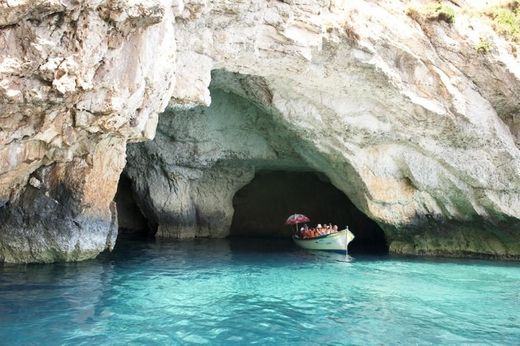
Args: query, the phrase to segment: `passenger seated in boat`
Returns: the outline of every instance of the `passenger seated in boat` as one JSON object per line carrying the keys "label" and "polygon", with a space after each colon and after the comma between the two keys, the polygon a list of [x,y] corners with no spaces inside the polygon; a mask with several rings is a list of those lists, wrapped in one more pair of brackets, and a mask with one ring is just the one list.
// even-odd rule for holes
{"label": "passenger seated in boat", "polygon": [[325,234],[328,235],[331,233],[331,228],[329,223],[327,226],[326,224],[325,230]]}
{"label": "passenger seated in boat", "polygon": [[333,227],[333,231],[332,229],[333,233],[338,232],[338,227],[339,226],[335,225]]}
{"label": "passenger seated in boat", "polygon": [[300,239],[303,238],[304,232],[304,227],[302,227],[295,233],[295,237]]}

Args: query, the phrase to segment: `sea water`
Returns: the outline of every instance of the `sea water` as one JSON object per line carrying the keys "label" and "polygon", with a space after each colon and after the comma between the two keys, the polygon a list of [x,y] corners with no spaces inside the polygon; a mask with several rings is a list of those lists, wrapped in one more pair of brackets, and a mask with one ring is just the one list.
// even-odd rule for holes
{"label": "sea water", "polygon": [[350,260],[341,255],[308,252],[284,243],[251,241],[202,240],[196,241],[162,242],[122,241],[114,252],[94,260],[80,263],[37,265],[0,265],[0,345],[173,345],[196,344],[227,345],[259,344],[264,345],[308,345],[483,344],[520,345],[520,264],[499,262],[357,257]]}

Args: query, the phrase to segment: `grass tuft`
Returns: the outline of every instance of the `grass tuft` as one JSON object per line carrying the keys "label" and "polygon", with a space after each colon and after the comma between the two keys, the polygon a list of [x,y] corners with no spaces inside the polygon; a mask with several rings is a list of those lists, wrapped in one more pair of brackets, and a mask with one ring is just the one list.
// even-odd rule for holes
{"label": "grass tuft", "polygon": [[478,53],[482,54],[486,54],[490,52],[491,48],[491,45],[489,41],[483,38],[480,38],[479,42],[475,47]]}
{"label": "grass tuft", "polygon": [[455,12],[452,7],[449,6],[438,1],[434,2],[431,2],[421,9],[409,8],[405,12],[408,16],[417,21],[419,19],[425,19],[433,21],[443,21],[449,24],[455,23]]}
{"label": "grass tuft", "polygon": [[520,1],[516,0],[504,3],[498,6],[494,6],[486,11],[485,15],[489,17],[492,21],[495,31],[509,40],[520,45]]}

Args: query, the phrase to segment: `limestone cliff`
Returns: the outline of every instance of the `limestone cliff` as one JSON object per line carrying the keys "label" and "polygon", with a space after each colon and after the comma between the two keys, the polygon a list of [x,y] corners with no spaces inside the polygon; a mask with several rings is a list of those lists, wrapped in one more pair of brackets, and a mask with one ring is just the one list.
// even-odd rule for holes
{"label": "limestone cliff", "polygon": [[174,22],[171,5],[152,1],[131,2],[121,1],[9,1],[0,1],[0,261],[19,262],[91,259],[101,251],[113,248],[117,234],[117,217],[112,202],[119,176],[125,165],[126,142],[153,138],[157,121],[157,112],[163,110],[170,98],[174,87],[175,57]]}
{"label": "limestone cliff", "polygon": [[225,236],[230,230],[233,194],[252,179],[256,170],[266,168],[312,170],[325,174],[356,206],[383,227],[393,253],[453,255],[481,255],[520,258],[520,61],[516,54],[519,45],[498,34],[485,14],[487,2],[452,1],[448,5],[453,14],[423,9],[424,1],[344,1],[336,0],[268,1],[143,0],[129,2],[104,0],[79,2],[55,1],[5,1],[0,4],[0,261],[21,262],[87,259],[114,245],[118,218],[111,202],[124,164],[126,142],[153,138],[158,114],[170,101],[170,107],[162,116],[156,141],[131,146],[127,170],[146,215],[158,224],[159,237]]}

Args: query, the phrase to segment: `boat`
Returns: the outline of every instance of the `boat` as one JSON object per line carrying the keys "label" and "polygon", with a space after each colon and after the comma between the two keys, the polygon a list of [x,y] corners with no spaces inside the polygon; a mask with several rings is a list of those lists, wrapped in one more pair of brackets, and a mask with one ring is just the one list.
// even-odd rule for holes
{"label": "boat", "polygon": [[312,238],[300,238],[296,235],[293,235],[293,241],[299,246],[305,249],[314,250],[326,251],[330,251],[344,254],[348,254],[348,245],[355,237],[353,233],[347,227],[346,229],[330,234],[320,236]]}

